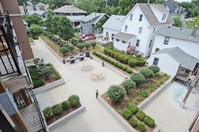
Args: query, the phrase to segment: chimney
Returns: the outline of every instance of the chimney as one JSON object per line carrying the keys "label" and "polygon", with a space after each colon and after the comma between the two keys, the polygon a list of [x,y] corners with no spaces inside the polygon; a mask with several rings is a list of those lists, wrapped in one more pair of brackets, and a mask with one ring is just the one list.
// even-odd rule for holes
{"label": "chimney", "polygon": [[196,24],[192,29],[192,31],[191,36],[194,37],[198,29],[198,26]]}

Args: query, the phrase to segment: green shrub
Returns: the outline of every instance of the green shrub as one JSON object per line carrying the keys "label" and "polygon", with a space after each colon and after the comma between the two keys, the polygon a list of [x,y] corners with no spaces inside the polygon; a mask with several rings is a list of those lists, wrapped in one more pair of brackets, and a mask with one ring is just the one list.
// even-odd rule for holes
{"label": "green shrub", "polygon": [[146,62],[143,58],[137,58],[137,62],[136,65],[139,66],[143,66],[147,63]]}
{"label": "green shrub", "polygon": [[132,70],[128,68],[126,71],[126,72],[130,74],[134,72]]}
{"label": "green shrub", "polygon": [[130,59],[128,60],[128,64],[131,68],[132,67],[136,66],[137,62],[137,60],[135,59]]}
{"label": "green shrub", "polygon": [[70,104],[70,106],[74,108],[75,107],[76,107],[80,104],[80,100],[79,96],[75,95],[71,95],[68,100]]}
{"label": "green shrub", "polygon": [[146,131],[145,124],[143,123],[139,123],[138,126],[137,126],[140,132],[145,132]]}
{"label": "green shrub", "polygon": [[52,108],[53,110],[53,114],[56,115],[60,115],[62,111],[63,111],[62,106],[61,104],[56,104],[58,105],[54,105]]}
{"label": "green shrub", "polygon": [[139,110],[139,108],[134,104],[130,104],[128,107],[128,109],[133,113],[131,114],[136,114]]}
{"label": "green shrub", "polygon": [[118,68],[122,69],[123,65],[121,63],[120,65],[119,63]]}
{"label": "green shrub", "polygon": [[66,47],[60,47],[59,51],[65,56],[68,52],[69,54],[69,49]]}
{"label": "green shrub", "polygon": [[129,121],[129,123],[132,125],[130,126],[136,127],[138,123],[138,121],[132,117],[131,117]]}
{"label": "green shrub", "polygon": [[132,115],[132,112],[128,109],[126,108],[122,110],[122,114],[124,118],[128,120],[128,118],[129,120]]}
{"label": "green shrub", "polygon": [[136,73],[132,74],[131,79],[137,84],[135,85],[139,85],[145,82],[146,80],[144,76],[140,73]]}
{"label": "green shrub", "polygon": [[129,68],[127,66],[123,66],[122,69],[124,71],[125,71]]}
{"label": "green shrub", "polygon": [[53,116],[53,111],[51,107],[46,107],[43,111],[44,116],[46,120],[48,120],[52,118]]}
{"label": "green shrub", "polygon": [[35,88],[41,87],[41,86],[45,85],[45,84],[44,80],[40,77],[33,77],[32,79],[34,87]]}
{"label": "green shrub", "polygon": [[62,104],[62,106],[63,110],[67,110],[69,107],[69,105],[67,101],[63,101]]}
{"label": "green shrub", "polygon": [[149,127],[154,128],[155,126],[155,122],[150,116],[146,116],[143,121],[145,122],[143,123],[146,123]]}
{"label": "green shrub", "polygon": [[72,37],[71,42],[72,44],[76,45],[78,42],[79,44],[79,42],[78,38]]}
{"label": "green shrub", "polygon": [[148,68],[144,68],[146,69],[143,69],[139,72],[146,78],[150,78],[154,76],[154,72],[150,69]]}
{"label": "green shrub", "polygon": [[151,69],[155,74],[158,73],[160,70],[161,69],[157,66],[152,65],[147,68]]}
{"label": "green shrub", "polygon": [[94,49],[97,43],[95,42],[91,42],[90,44]]}
{"label": "green shrub", "polygon": [[136,113],[136,117],[141,121],[145,118],[146,114],[142,111],[140,110]]}
{"label": "green shrub", "polygon": [[110,86],[107,92],[108,96],[112,101],[117,102],[123,99],[125,95],[125,93],[124,89],[119,86],[115,85],[111,85],[113,86]]}
{"label": "green shrub", "polygon": [[122,84],[122,85],[127,92],[128,94],[129,90],[130,90],[134,88],[135,88],[136,85],[134,81],[130,79],[125,80]]}
{"label": "green shrub", "polygon": [[148,95],[148,91],[146,90],[142,90],[140,93],[142,97],[147,97]]}

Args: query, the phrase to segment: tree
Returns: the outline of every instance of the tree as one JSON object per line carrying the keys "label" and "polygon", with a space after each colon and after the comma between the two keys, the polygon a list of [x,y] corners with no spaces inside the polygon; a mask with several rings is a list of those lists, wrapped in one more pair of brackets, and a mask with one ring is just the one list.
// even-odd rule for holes
{"label": "tree", "polygon": [[66,47],[61,47],[59,50],[65,57],[66,55],[69,51],[70,50]]}
{"label": "tree", "polygon": [[199,16],[197,17],[195,17],[194,20],[189,21],[187,25],[188,28],[191,28],[197,25],[198,27],[199,25]]}
{"label": "tree", "polygon": [[68,5],[72,2],[69,0],[53,0],[49,2],[50,9],[54,9],[53,10],[57,8],[61,7],[65,5]]}
{"label": "tree", "polygon": [[173,26],[180,27],[182,27],[182,22],[179,16],[175,16],[177,17],[174,17],[174,22]]}
{"label": "tree", "polygon": [[59,16],[58,25],[58,27],[57,31],[58,29],[58,34],[60,37],[61,38],[68,41],[70,39],[73,37],[74,37],[75,30],[74,29],[71,22],[68,20],[70,19],[68,19],[64,16]]}
{"label": "tree", "polygon": [[50,31],[50,33],[58,35],[58,28],[59,16],[54,16],[52,10],[48,10],[47,18],[46,22],[46,26],[49,33]]}
{"label": "tree", "polygon": [[115,102],[117,102],[123,99],[125,95],[125,92],[123,88],[119,86],[115,85],[114,85],[110,86],[110,88],[108,90],[107,94],[110,99]]}
{"label": "tree", "polygon": [[128,95],[129,91],[130,90],[132,89],[135,88],[136,84],[133,80],[129,79],[125,80],[122,84],[122,85],[126,91]]}
{"label": "tree", "polygon": [[27,22],[29,27],[33,24],[40,25],[41,25],[41,22],[42,20],[38,15],[34,14],[32,15],[24,15],[24,17],[23,17],[26,22]]}
{"label": "tree", "polygon": [[27,31],[28,35],[29,36],[33,38],[33,39],[37,39],[38,37],[44,33],[44,29],[43,29],[39,26],[35,24],[32,24],[28,29]]}

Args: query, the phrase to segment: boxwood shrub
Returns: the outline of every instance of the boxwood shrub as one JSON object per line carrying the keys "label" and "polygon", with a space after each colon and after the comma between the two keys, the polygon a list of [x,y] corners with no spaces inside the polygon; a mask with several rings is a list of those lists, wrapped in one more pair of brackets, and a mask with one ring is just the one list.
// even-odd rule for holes
{"label": "boxwood shrub", "polygon": [[131,118],[132,114],[132,112],[128,109],[126,108],[122,110],[122,114],[124,118],[128,120],[129,119]]}
{"label": "boxwood shrub", "polygon": [[136,113],[136,117],[141,121],[145,118],[146,114],[142,111],[140,110]]}
{"label": "boxwood shrub", "polygon": [[139,123],[138,126],[137,126],[140,132],[145,132],[146,131],[145,124],[143,123]]}
{"label": "boxwood shrub", "polygon": [[43,111],[44,116],[46,120],[48,120],[52,118],[53,116],[53,111],[51,107],[46,107]]}
{"label": "boxwood shrub", "polygon": [[144,68],[146,69],[143,69],[139,72],[146,78],[150,78],[154,76],[154,72],[150,69],[148,68]]}
{"label": "boxwood shrub", "polygon": [[74,108],[75,107],[76,107],[80,104],[80,100],[79,96],[75,95],[71,95],[68,100],[70,104],[70,106]]}
{"label": "boxwood shrub", "polygon": [[108,90],[107,93],[108,96],[112,101],[117,102],[123,99],[125,95],[125,92],[123,88],[119,86],[115,85],[111,85]]}
{"label": "boxwood shrub", "polygon": [[147,68],[151,69],[155,74],[158,73],[160,70],[161,69],[157,66],[152,65]]}
{"label": "boxwood shrub", "polygon": [[67,101],[63,101],[62,104],[61,102],[63,110],[67,110],[69,107],[69,105]]}
{"label": "boxwood shrub", "polygon": [[53,111],[53,114],[56,115],[60,115],[62,111],[63,111],[62,106],[61,104],[57,104],[52,107]]}
{"label": "boxwood shrub", "polygon": [[135,85],[139,85],[145,82],[146,80],[144,76],[140,73],[136,73],[132,74],[131,79],[137,84]]}
{"label": "boxwood shrub", "polygon": [[139,110],[139,108],[134,104],[129,104],[128,109],[133,113],[131,114],[136,114]]}
{"label": "boxwood shrub", "polygon": [[129,123],[132,125],[130,126],[136,127],[138,123],[138,121],[132,117],[131,117],[129,121]]}
{"label": "boxwood shrub", "polygon": [[132,70],[128,68],[126,71],[127,73],[132,74],[134,72]]}
{"label": "boxwood shrub", "polygon": [[149,127],[154,128],[155,126],[155,122],[150,116],[146,116],[143,121],[145,122],[143,123],[146,123]]}

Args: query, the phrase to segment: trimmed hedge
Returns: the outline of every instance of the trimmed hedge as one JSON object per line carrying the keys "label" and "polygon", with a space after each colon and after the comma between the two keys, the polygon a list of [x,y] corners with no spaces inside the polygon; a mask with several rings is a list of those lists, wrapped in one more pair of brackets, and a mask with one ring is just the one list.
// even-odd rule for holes
{"label": "trimmed hedge", "polygon": [[128,120],[129,119],[131,118],[132,114],[132,113],[129,109],[125,108],[122,112],[123,117]]}
{"label": "trimmed hedge", "polygon": [[53,111],[51,107],[46,107],[43,111],[44,116],[46,120],[48,120],[52,118],[54,116]]}
{"label": "trimmed hedge", "polygon": [[146,116],[143,121],[145,122],[143,123],[146,123],[149,127],[154,128],[155,126],[155,122],[150,116]]}
{"label": "trimmed hedge", "polygon": [[123,88],[119,86],[115,85],[111,85],[113,86],[110,86],[107,92],[108,97],[112,100],[112,101],[117,102],[123,99],[125,95],[125,92]]}
{"label": "trimmed hedge", "polygon": [[136,57],[131,55],[129,55],[121,51],[117,50],[110,46],[106,46],[104,50],[104,53],[109,56],[114,58],[125,64],[127,64],[132,67],[137,66],[143,66],[147,63],[146,62],[143,58]]}
{"label": "trimmed hedge", "polygon": [[80,104],[80,100],[79,96],[75,95],[71,95],[68,100],[70,104],[70,106],[74,108],[75,107],[76,107]]}
{"label": "trimmed hedge", "polygon": [[63,111],[62,106],[61,104],[57,104],[52,107],[53,111],[53,114],[56,115],[60,115],[62,111]]}
{"label": "trimmed hedge", "polygon": [[143,123],[139,123],[138,126],[137,126],[140,132],[145,132],[146,131],[145,124]]}
{"label": "trimmed hedge", "polygon": [[69,105],[67,101],[64,101],[61,103],[63,110],[67,110],[69,107]]}
{"label": "trimmed hedge", "polygon": [[145,82],[146,82],[146,80],[144,76],[140,73],[134,73],[131,75],[131,79],[137,84],[135,85],[139,85]]}
{"label": "trimmed hedge", "polygon": [[94,50],[93,54],[98,57],[107,62],[115,66],[116,67],[117,67],[122,70],[130,74],[134,72],[126,66],[123,65],[105,56],[95,51]]}
{"label": "trimmed hedge", "polygon": [[139,108],[134,104],[130,104],[128,107],[128,109],[133,113],[131,114],[136,114],[139,110]]}
{"label": "trimmed hedge", "polygon": [[136,127],[138,123],[138,121],[132,117],[131,117],[129,121],[129,123],[132,125],[130,126]]}
{"label": "trimmed hedge", "polygon": [[140,110],[136,113],[136,117],[141,121],[145,118],[146,114],[142,111]]}
{"label": "trimmed hedge", "polygon": [[157,66],[152,65],[147,68],[151,69],[155,74],[158,73],[160,70],[161,69]]}
{"label": "trimmed hedge", "polygon": [[154,72],[150,69],[148,68],[144,68],[146,69],[142,69],[140,72],[146,79],[149,78],[150,78],[154,76]]}

